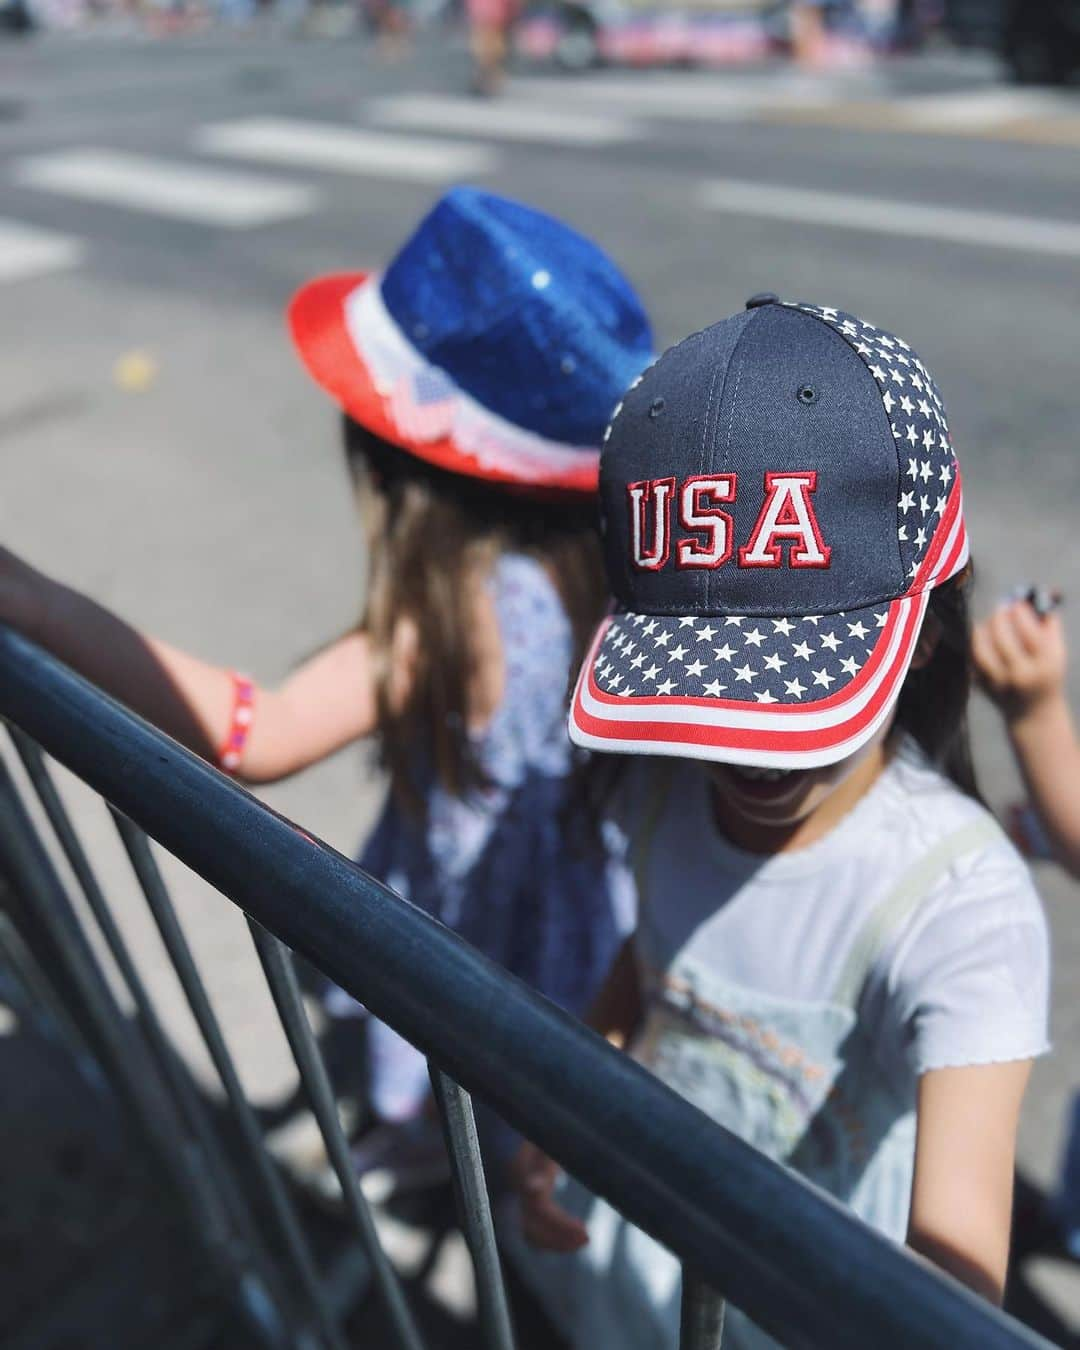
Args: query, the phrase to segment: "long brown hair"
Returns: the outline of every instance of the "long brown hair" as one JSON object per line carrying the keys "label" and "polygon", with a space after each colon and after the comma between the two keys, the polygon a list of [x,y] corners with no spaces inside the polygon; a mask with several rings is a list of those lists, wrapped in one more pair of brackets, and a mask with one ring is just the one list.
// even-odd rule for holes
{"label": "long brown hair", "polygon": [[[376,696],[380,750],[398,800],[419,815],[425,806],[416,778],[418,753],[422,752],[443,787],[459,797],[484,784],[468,733],[468,685],[474,654],[470,636],[471,609],[477,580],[502,552],[511,550],[532,556],[545,567],[564,605],[573,632],[573,660],[566,674],[568,683],[582,661],[589,640],[605,609],[607,594],[595,501],[544,501],[433,467],[379,438],[346,416],[344,423],[345,449],[357,488],[367,539],[369,566],[363,628],[370,636],[376,661]],[[404,702],[390,697],[395,665],[391,658],[395,632],[401,619],[412,620],[418,638],[412,677]]]}

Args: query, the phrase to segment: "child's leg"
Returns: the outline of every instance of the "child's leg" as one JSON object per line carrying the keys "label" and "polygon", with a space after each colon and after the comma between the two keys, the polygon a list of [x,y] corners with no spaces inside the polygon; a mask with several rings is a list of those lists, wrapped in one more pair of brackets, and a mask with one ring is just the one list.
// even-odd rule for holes
{"label": "child's leg", "polygon": [[507,35],[511,16],[509,0],[466,0],[470,32],[470,44],[474,66],[474,87],[477,92],[487,94],[496,93],[502,80],[507,52]]}
{"label": "child's leg", "polygon": [[791,38],[793,55],[798,66],[813,67],[821,63],[824,51],[825,27],[823,5],[809,0],[795,0],[791,9]]}

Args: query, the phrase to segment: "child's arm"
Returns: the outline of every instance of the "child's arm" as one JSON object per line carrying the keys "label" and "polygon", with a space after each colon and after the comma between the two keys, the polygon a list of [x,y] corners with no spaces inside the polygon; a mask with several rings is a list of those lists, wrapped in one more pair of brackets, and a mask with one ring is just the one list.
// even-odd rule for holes
{"label": "child's arm", "polygon": [[908,1236],[909,1245],[991,1301],[1001,1302],[1008,1260],[1017,1121],[1030,1070],[1029,1060],[928,1071],[920,1078],[918,1087],[916,1153]]}
{"label": "child's arm", "polygon": [[[0,550],[0,619],[23,632],[93,682],[205,758],[215,762],[232,717],[233,685],[229,671],[203,662],[166,643],[142,634],[89,598],[41,574],[5,550]],[[372,665],[366,636],[353,632],[303,664],[277,691],[256,689],[253,720],[238,775],[253,784],[281,778],[323,758],[344,745],[373,731],[376,717]]]}
{"label": "child's arm", "polygon": [[[534,1144],[524,1143],[510,1165],[511,1181],[519,1196],[523,1232],[528,1241],[539,1248],[559,1252],[575,1251],[589,1242],[586,1226],[556,1202],[554,1194],[560,1171],[559,1165]],[[633,936],[622,946],[586,1021],[592,1029],[621,1046],[630,1039],[641,1018],[641,994]]]}
{"label": "child's arm", "polygon": [[975,630],[974,655],[981,682],[1003,713],[1017,759],[1035,809],[1053,845],[1057,858],[1075,876],[1080,877],[1080,745],[1065,693],[1067,650],[1063,626],[1057,612],[1040,618],[1027,601],[1019,601],[1001,609]]}

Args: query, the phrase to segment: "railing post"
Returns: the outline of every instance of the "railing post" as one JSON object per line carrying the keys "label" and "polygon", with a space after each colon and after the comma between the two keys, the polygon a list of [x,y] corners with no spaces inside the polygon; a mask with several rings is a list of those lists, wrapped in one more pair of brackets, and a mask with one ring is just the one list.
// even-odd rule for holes
{"label": "railing post", "polygon": [[375,1282],[402,1350],[423,1350],[422,1342],[396,1275],[382,1247],[359,1182],[338,1116],[333,1090],[304,1009],[289,950],[251,918],[247,921],[265,976],[332,1165],[340,1185],[345,1206],[354,1223],[371,1264]]}
{"label": "railing post", "polygon": [[247,1098],[145,835],[124,815],[110,806],[111,814],[197,1025],[211,1057],[242,1138],[249,1163],[264,1190],[280,1234],[284,1250],[292,1264],[324,1341],[335,1350],[345,1350],[343,1338],[329,1307],[305,1237],[280,1176],[268,1154],[255,1114]]}
{"label": "railing post", "polygon": [[452,1079],[429,1062],[429,1073],[449,1155],[451,1173],[459,1217],[475,1270],[480,1325],[489,1350],[514,1350],[514,1337],[502,1270],[494,1233],[490,1204],[471,1100],[468,1093]]}
{"label": "railing post", "polygon": [[79,1031],[84,1034],[106,1075],[173,1190],[210,1262],[234,1279],[236,1273],[222,1245],[219,1217],[209,1198],[202,1174],[193,1165],[189,1149],[176,1148],[171,1117],[163,1110],[168,1104],[145,1076],[143,1058],[132,1053],[140,1047],[95,963],[61,882],[16,789],[5,762],[0,757],[0,861],[39,932],[75,1006]]}
{"label": "railing post", "polygon": [[[279,1309],[270,1321],[273,1300],[267,1291],[267,1258],[258,1237],[254,1220],[232,1178],[230,1167],[216,1136],[205,1106],[168,1038],[61,799],[37,744],[17,727],[7,728],[23,765],[135,1007],[138,1026],[175,1110],[180,1137],[187,1136],[195,1146],[192,1167],[205,1176],[201,1187],[215,1237],[233,1271],[238,1297],[252,1327],[268,1345],[282,1345],[287,1337]],[[235,1242],[229,1223],[235,1226],[241,1243]]]}
{"label": "railing post", "polygon": [[725,1312],[725,1303],[722,1297],[684,1264],[682,1274],[679,1350],[721,1350]]}

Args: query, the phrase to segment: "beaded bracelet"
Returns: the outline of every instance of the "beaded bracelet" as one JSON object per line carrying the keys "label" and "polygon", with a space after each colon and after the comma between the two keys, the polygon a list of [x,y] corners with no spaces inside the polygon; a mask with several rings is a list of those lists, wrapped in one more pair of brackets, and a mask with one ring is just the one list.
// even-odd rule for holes
{"label": "beaded bracelet", "polygon": [[254,684],[250,678],[232,670],[230,674],[233,685],[233,705],[228,733],[218,752],[218,765],[226,773],[235,774],[241,762],[244,748],[252,726],[254,713]]}

